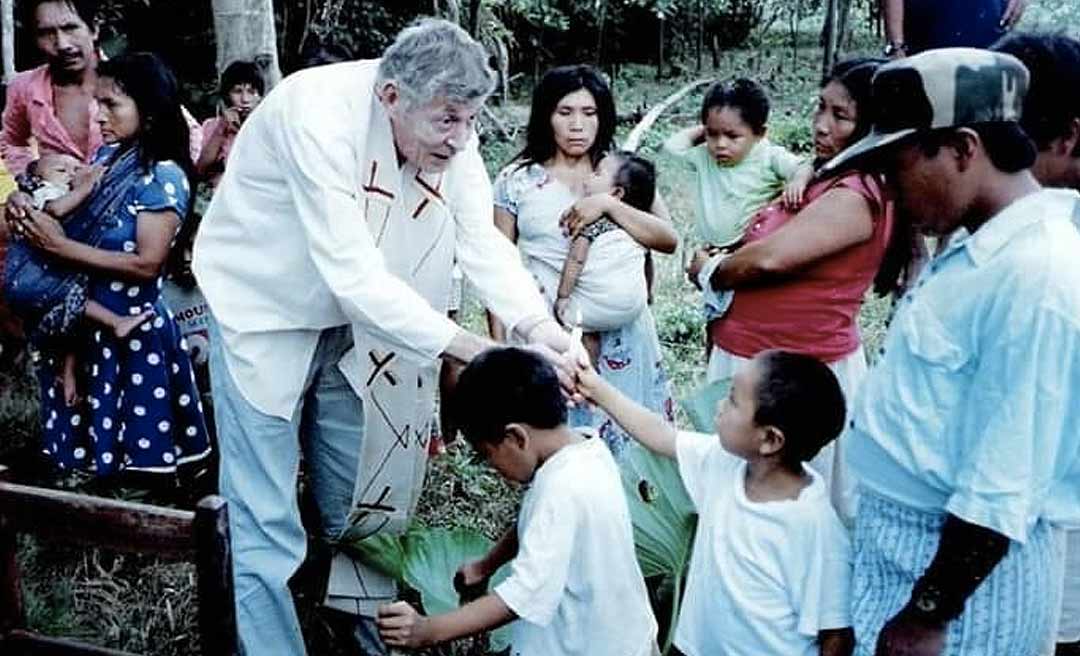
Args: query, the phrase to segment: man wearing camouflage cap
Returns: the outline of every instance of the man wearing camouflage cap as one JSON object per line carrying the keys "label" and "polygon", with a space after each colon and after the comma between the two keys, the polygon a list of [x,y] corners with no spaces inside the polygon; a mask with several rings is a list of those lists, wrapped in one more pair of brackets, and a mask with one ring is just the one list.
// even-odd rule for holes
{"label": "man wearing camouflage cap", "polygon": [[896,193],[898,214],[923,232],[949,241],[900,302],[879,361],[853,408],[847,435],[850,463],[860,479],[860,501],[856,520],[852,615],[861,655],[1038,655],[1050,643],[1060,602],[1063,562],[1060,526],[1076,526],[1080,520],[1080,389],[1080,236],[1070,220],[1078,196],[1075,191],[1041,189],[1030,171],[1036,149],[1018,125],[1028,84],[1028,70],[1012,56],[971,49],[944,49],[882,66],[873,83],[875,121],[872,133],[826,166],[832,172],[857,162],[884,169]]}

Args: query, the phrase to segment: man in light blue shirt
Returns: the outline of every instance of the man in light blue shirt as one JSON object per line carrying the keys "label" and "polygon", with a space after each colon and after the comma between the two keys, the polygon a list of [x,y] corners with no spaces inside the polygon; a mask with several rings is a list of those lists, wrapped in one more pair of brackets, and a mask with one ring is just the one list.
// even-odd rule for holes
{"label": "man in light blue shirt", "polygon": [[898,213],[924,232],[941,237],[957,232],[902,300],[887,337],[883,359],[870,374],[853,410],[847,435],[850,463],[860,479],[861,498],[856,520],[853,618],[861,655],[1042,654],[1051,642],[1060,602],[1064,552],[1057,527],[1080,524],[1080,256],[1080,236],[1070,221],[1078,196],[1074,191],[1042,190],[1030,172],[1036,150],[1018,124],[1029,79],[1027,68],[1009,55],[966,49],[935,50],[882,67],[874,79],[875,127],[871,134],[826,165],[832,171],[857,161],[883,167],[897,192]]}

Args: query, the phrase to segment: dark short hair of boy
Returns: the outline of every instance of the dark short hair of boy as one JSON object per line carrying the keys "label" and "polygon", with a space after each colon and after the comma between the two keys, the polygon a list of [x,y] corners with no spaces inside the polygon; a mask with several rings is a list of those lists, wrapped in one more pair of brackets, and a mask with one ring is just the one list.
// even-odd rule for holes
{"label": "dark short hair of boy", "polygon": [[801,469],[801,464],[810,460],[827,444],[839,435],[844,425],[846,406],[843,392],[836,377],[827,365],[812,356],[780,350],[762,352],[756,359],[760,366],[760,377],[756,396],[757,408],[753,419],[758,426],[774,426],[784,434],[785,442],[780,454],[782,463],[795,470]]}
{"label": "dark short hair of boy", "polygon": [[265,92],[265,82],[259,68],[255,63],[248,61],[234,61],[227,66],[222,73],[220,82],[219,93],[223,101],[227,95],[236,85],[249,84],[262,96]]}
{"label": "dark short hair of boy", "polygon": [[[1067,134],[1071,122],[1080,116],[1080,41],[1061,35],[1022,33],[1011,33],[992,46],[992,50],[1012,55],[1021,61],[1030,71],[1030,84],[1025,100],[1021,125],[1040,150],[1048,149],[1052,141]],[[1072,155],[1080,158],[1080,144]]]}
{"label": "dark short hair of boy", "polygon": [[20,4],[22,26],[26,28],[36,29],[36,13],[38,6],[48,3],[57,3],[66,5],[73,10],[91,31],[95,29],[100,20],[100,4],[98,0],[23,0]]}
{"label": "dark short hair of boy", "polygon": [[711,111],[728,107],[738,110],[743,121],[758,135],[764,134],[770,110],[770,104],[764,88],[753,80],[746,78],[738,78],[733,80],[715,83],[706,91],[701,110],[701,123],[705,124]]}
{"label": "dark short hair of boy", "polygon": [[617,151],[611,155],[619,161],[619,166],[614,177],[614,185],[622,188],[624,192],[622,200],[633,208],[646,212],[650,211],[655,197],[657,176],[655,167],[651,161],[627,151]]}
{"label": "dark short hair of boy", "polygon": [[567,415],[566,404],[557,375],[552,365],[536,353],[515,347],[489,349],[476,357],[462,372],[451,398],[452,413],[465,438],[474,448],[483,443],[498,444],[505,438],[505,427],[512,423],[521,423],[540,429],[552,429],[566,423]]}

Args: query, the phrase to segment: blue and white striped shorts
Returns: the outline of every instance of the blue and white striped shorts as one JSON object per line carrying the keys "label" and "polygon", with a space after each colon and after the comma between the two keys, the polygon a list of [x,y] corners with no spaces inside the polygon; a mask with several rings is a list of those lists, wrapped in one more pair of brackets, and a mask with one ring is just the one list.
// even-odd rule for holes
{"label": "blue and white striped shorts", "polygon": [[[968,599],[963,615],[949,623],[946,646],[942,656],[1041,656],[1051,643],[1060,607],[1064,564],[1064,547],[1061,533],[1040,520],[1031,531],[1026,544],[1012,543],[1006,556]],[[880,629],[908,602],[915,581],[927,568],[935,555],[945,517],[945,513],[931,513],[900,505],[861,489],[854,534],[854,562],[852,601],[852,618],[857,640],[856,656],[873,656]]]}

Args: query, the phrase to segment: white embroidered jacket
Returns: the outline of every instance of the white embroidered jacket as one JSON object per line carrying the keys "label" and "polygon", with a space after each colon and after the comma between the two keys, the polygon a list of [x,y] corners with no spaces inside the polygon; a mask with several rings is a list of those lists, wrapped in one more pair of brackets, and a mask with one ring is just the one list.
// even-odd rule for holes
{"label": "white embroidered jacket", "polygon": [[195,247],[194,272],[224,336],[228,368],[248,401],[264,413],[289,419],[296,408],[321,329],[351,323],[358,348],[342,364],[354,385],[381,373],[379,361],[391,354],[430,372],[457,329],[445,316],[454,258],[486,304],[510,327],[549,314],[513,245],[493,225],[491,187],[474,137],[443,175],[426,175],[409,165],[398,167],[389,119],[374,93],[377,59],[312,68],[292,75],[277,86],[246,121],[231,152],[226,171],[201,226]]}

